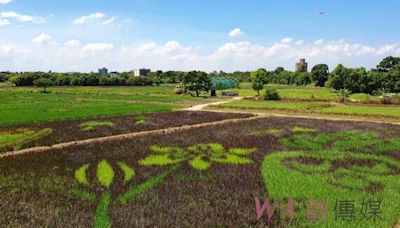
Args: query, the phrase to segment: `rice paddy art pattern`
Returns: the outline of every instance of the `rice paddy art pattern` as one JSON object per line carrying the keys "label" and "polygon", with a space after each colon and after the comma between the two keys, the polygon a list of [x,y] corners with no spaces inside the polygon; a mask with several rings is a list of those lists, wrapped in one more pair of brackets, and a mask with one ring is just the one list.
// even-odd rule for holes
{"label": "rice paddy art pattern", "polygon": [[247,149],[245,148],[231,148],[227,151],[221,144],[215,143],[210,143],[208,144],[201,144],[190,146],[186,148],[174,147],[162,147],[154,146],[150,149],[155,153],[147,157],[139,162],[140,164],[145,166],[156,165],[164,165],[177,164],[183,162],[188,162],[193,169],[197,170],[206,170],[210,167],[213,162],[217,163],[230,164],[248,164],[253,161],[244,156],[251,154],[257,150],[254,148]]}
{"label": "rice paddy art pattern", "polygon": [[[141,184],[131,186],[128,190],[116,198],[120,204],[126,204],[136,197],[160,183],[168,176],[175,172],[180,167],[180,163],[187,161],[194,170],[206,170],[211,166],[211,162],[230,164],[248,164],[252,162],[250,159],[243,157],[255,151],[255,149],[233,148],[226,150],[221,144],[212,143],[210,144],[200,144],[191,146],[186,148],[172,147],[162,147],[154,146],[150,148],[155,153],[138,162],[141,166],[162,165],[173,165],[170,169],[159,174],[151,177]],[[98,198],[95,193],[80,189],[74,189],[72,193],[83,200],[94,201],[99,198],[94,220],[93,227],[110,227],[112,224],[110,217],[109,207],[113,199],[110,189],[115,178],[115,172],[113,166],[106,160],[101,160],[96,167],[96,174],[97,182],[101,185],[104,190]],[[91,168],[91,164],[85,164],[75,170],[75,179],[81,186],[90,187],[90,182],[87,174]],[[123,184],[126,185],[134,178],[136,174],[135,170],[124,162],[118,161],[116,163],[119,169],[123,174]]]}
{"label": "rice paddy art pattern", "polygon": [[[375,132],[341,131],[329,134],[324,133],[314,134],[294,134],[288,138],[278,140],[288,149],[294,150],[266,155],[262,164],[261,171],[265,184],[268,188],[268,192],[272,199],[285,199],[293,196],[297,201],[302,202],[299,207],[305,207],[298,211],[306,211],[306,201],[310,199],[326,200],[330,207],[328,225],[335,227],[342,227],[349,224],[342,221],[335,221],[334,207],[336,200],[353,200],[358,203],[367,200],[382,200],[382,224],[396,220],[399,215],[400,207],[397,203],[400,199],[399,178],[400,180],[400,164],[394,159],[378,155],[388,152],[400,150],[399,138],[380,139]],[[369,227],[374,227],[376,224],[370,222],[362,221],[358,218],[358,222],[350,225]],[[307,225],[307,217],[305,213],[300,215],[296,221],[297,225]],[[363,210],[362,205],[358,204],[354,210],[358,211]]]}
{"label": "rice paddy art pattern", "polygon": [[40,139],[51,134],[52,134],[53,130],[51,128],[47,128],[40,130],[36,130],[24,128],[20,128],[13,131],[4,132],[0,132],[0,152],[8,151],[17,150],[21,149],[24,145]]}

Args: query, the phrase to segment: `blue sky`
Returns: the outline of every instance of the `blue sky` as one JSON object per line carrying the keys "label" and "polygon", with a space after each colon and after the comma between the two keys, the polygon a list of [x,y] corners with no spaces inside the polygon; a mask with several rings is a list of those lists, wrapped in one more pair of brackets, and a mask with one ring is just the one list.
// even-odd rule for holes
{"label": "blue sky", "polygon": [[350,66],[358,66],[373,67],[379,60],[388,55],[400,55],[399,37],[400,1],[390,0],[302,0],[267,0],[235,1],[221,0],[215,1],[129,0],[71,0],[0,0],[0,70],[45,70],[68,71],[95,71],[97,67],[105,66],[113,70],[128,70],[139,67],[167,70],[182,70],[199,69],[208,71],[217,70],[233,71],[238,70],[252,70],[259,67],[272,69],[280,65],[292,70],[298,58],[307,58],[311,65],[323,62],[329,64],[331,68],[340,63]]}

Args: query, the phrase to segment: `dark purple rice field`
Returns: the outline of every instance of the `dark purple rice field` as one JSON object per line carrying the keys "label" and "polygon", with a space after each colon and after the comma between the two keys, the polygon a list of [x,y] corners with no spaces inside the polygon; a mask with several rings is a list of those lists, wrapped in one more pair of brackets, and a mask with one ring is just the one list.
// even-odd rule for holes
{"label": "dark purple rice field", "polygon": [[[217,226],[230,227],[282,227],[290,224],[278,219],[270,220],[265,216],[257,220],[254,197],[262,199],[271,196],[263,178],[262,167],[264,158],[290,149],[292,144],[284,143],[283,138],[297,144],[296,134],[311,138],[320,135],[330,135],[339,132],[373,132],[380,141],[389,138],[400,138],[400,126],[359,122],[312,120],[274,117],[238,123],[187,130],[172,134],[147,137],[138,137],[133,139],[82,146],[71,147],[67,149],[4,158],[0,160],[0,226],[23,227],[55,226],[60,227],[154,227],[213,227]],[[50,139],[39,141],[39,145],[58,142],[64,137],[70,140],[81,138],[112,134],[135,130],[163,128],[168,126],[197,123],[207,115],[207,121],[211,121],[242,116],[209,114],[205,113],[180,113],[176,115],[161,113],[149,117],[143,127],[124,127],[124,120],[119,118],[107,118],[118,127],[100,133],[92,132],[85,135],[71,129],[80,122],[58,123],[59,128],[52,124],[41,127],[53,127],[58,132]],[[379,155],[395,163],[400,164],[400,149],[394,149],[390,151],[384,151]],[[300,160],[299,164],[313,165],[313,160]],[[385,224],[394,224],[397,220],[391,216]],[[375,151],[365,150],[365,155]],[[297,146],[306,145],[311,147],[309,142]],[[62,129],[74,135],[63,133]],[[323,146],[330,147],[328,142]],[[344,163],[346,167],[352,166]]]}

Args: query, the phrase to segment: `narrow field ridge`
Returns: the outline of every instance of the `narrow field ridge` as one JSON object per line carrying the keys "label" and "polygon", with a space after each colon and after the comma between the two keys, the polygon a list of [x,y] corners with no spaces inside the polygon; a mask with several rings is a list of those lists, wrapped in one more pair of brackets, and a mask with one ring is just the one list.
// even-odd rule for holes
{"label": "narrow field ridge", "polygon": [[152,135],[156,135],[169,134],[177,131],[190,130],[188,129],[200,128],[210,126],[221,125],[231,123],[237,123],[259,119],[266,118],[265,116],[253,116],[255,117],[230,119],[219,121],[205,123],[190,125],[185,125],[177,127],[167,128],[148,131],[130,133],[110,136],[81,140],[62,143],[56,144],[50,146],[34,147],[21,150],[17,151],[13,151],[7,152],[0,154],[0,159],[8,157],[16,156],[33,153],[45,152],[54,149],[62,149],[74,146],[85,145],[95,143],[99,143],[116,141],[138,137],[143,136]]}

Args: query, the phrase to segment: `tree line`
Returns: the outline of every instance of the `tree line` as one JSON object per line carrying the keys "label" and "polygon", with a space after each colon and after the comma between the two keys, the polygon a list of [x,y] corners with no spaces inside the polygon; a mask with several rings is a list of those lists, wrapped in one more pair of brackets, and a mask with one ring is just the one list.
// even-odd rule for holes
{"label": "tree line", "polygon": [[400,57],[394,57],[390,56],[385,58],[374,68],[368,71],[364,67],[356,68],[348,68],[340,64],[330,73],[328,65],[322,64],[315,65],[310,72],[301,71],[295,72],[288,71],[281,67],[279,67],[273,71],[266,71],[265,69],[261,68],[255,71],[251,72],[251,76],[252,86],[254,90],[259,91],[263,89],[263,85],[268,83],[275,84],[298,85],[306,85],[313,84],[320,87],[329,87],[338,90],[347,90],[352,93],[366,93],[371,94],[394,93],[400,93]]}
{"label": "tree line", "polygon": [[158,85],[162,83],[177,83],[190,84],[191,87],[202,88],[206,91],[211,90],[211,78],[230,78],[240,82],[252,82],[252,85],[255,90],[262,90],[263,84],[310,85],[330,87],[337,90],[347,90],[353,93],[361,93],[376,94],[384,92],[387,93],[400,93],[400,57],[395,57],[389,56],[384,59],[374,68],[368,71],[364,67],[356,68],[348,68],[340,64],[331,72],[326,64],[319,64],[314,66],[310,72],[301,71],[295,72],[286,70],[281,66],[272,71],[268,71],[262,68],[252,72],[242,72],[238,71],[231,73],[227,73],[222,71],[209,73],[198,71],[182,72],[184,71],[168,71],[164,72],[160,71],[151,72],[146,76],[135,77],[132,72],[123,72],[113,77],[108,76],[97,73],[69,73],[47,72],[0,72],[0,82],[9,82],[19,86],[32,86],[36,84],[44,85],[69,86],[129,86]]}

